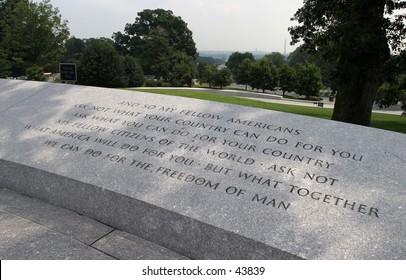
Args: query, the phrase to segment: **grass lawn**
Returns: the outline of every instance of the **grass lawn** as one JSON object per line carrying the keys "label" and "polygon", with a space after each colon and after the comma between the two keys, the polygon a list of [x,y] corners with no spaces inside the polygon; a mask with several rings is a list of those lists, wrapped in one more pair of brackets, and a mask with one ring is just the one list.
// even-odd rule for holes
{"label": "grass lawn", "polygon": [[[232,104],[235,104],[252,107],[272,110],[320,118],[327,119],[331,119],[333,109],[325,108],[298,106],[272,103],[236,97],[225,96],[193,90],[181,89],[128,89],[131,90],[176,96],[199,99]],[[406,133],[406,117],[386,114],[373,113],[372,117],[371,126],[376,128],[394,131],[402,133]]]}

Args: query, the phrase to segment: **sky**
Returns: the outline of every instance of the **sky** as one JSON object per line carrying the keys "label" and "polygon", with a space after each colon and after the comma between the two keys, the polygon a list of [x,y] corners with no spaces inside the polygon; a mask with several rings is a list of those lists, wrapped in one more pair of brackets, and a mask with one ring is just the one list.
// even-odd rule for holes
{"label": "sky", "polygon": [[133,23],[139,12],[145,9],[155,9],[160,8],[173,11],[174,15],[179,16],[187,23],[189,28],[193,33],[193,37],[198,50],[211,51],[244,51],[284,52],[285,39],[287,43],[287,53],[293,51],[297,46],[290,46],[290,36],[287,28],[297,23],[290,21],[294,14],[303,4],[303,0],[68,0],[51,0],[52,5],[60,10],[63,19],[68,20],[68,25],[72,36],[79,38],[102,37],[110,38],[114,32],[123,31],[126,23]]}

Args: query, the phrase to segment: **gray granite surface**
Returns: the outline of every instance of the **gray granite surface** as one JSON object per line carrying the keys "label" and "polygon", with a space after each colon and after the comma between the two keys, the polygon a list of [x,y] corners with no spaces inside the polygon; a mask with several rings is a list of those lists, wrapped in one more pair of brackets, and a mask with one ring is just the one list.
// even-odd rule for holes
{"label": "gray granite surface", "polygon": [[0,209],[14,214],[53,230],[75,239],[88,245],[92,244],[115,229],[93,220],[87,217],[62,208],[53,206],[33,198],[21,195],[17,195],[13,192],[4,188],[0,188]]}
{"label": "gray granite surface", "polygon": [[111,255],[121,260],[186,260],[190,259],[183,256],[149,241],[127,233],[122,231],[115,231],[110,234],[96,242],[93,247],[98,249]]}
{"label": "gray granite surface", "polygon": [[[126,260],[137,260],[188,259],[177,253],[128,233],[108,227],[101,223],[66,209],[61,208],[36,199],[22,195],[8,189],[0,188],[0,260],[62,260],[66,259],[77,260],[115,259]],[[59,222],[54,218],[59,217]],[[82,229],[83,233],[78,232]]]}
{"label": "gray granite surface", "polygon": [[1,210],[0,211],[0,259],[5,260],[50,260],[54,259],[63,260],[81,260],[96,259],[100,260],[115,259],[78,241],[39,225],[28,220]]}
{"label": "gray granite surface", "polygon": [[[25,100],[16,101],[13,107],[9,98],[0,115],[0,183],[9,188],[47,200],[159,244],[190,258],[255,258],[356,259],[406,259],[405,239],[401,238],[405,230],[406,135],[397,133],[272,111],[184,98],[108,89],[49,84],[44,89]],[[18,91],[28,92],[36,83],[17,83]],[[12,86],[5,91],[11,96],[17,92]],[[0,81],[0,90],[8,81]]]}
{"label": "gray granite surface", "polygon": [[52,85],[48,83],[38,82],[31,82],[30,87],[26,87],[26,81],[14,80],[2,80],[0,84],[0,112],[7,109],[11,106],[15,105],[39,93]]}

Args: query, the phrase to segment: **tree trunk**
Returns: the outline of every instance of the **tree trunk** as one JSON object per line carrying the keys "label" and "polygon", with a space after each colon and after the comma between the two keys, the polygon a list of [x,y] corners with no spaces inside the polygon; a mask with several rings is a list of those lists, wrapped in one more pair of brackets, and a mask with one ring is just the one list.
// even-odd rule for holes
{"label": "tree trunk", "polygon": [[347,23],[343,24],[342,37],[339,42],[339,57],[336,81],[337,83],[337,96],[333,115],[332,119],[334,120],[366,126],[370,125],[373,106],[378,89],[384,81],[384,67],[390,56],[390,52],[383,19],[385,4],[385,0],[378,0],[370,1],[365,0],[349,2],[348,7]]}
{"label": "tree trunk", "polygon": [[332,119],[338,121],[356,124],[360,125],[369,126],[371,121],[372,110],[378,88],[383,84],[383,76],[382,69],[375,68],[367,70],[363,73],[357,72],[357,70],[351,72],[352,76],[345,84],[338,84],[338,90]]}

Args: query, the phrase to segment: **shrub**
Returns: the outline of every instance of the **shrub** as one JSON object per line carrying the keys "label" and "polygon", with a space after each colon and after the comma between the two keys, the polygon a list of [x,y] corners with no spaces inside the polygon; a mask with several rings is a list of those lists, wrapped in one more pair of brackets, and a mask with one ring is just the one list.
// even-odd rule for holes
{"label": "shrub", "polygon": [[124,59],[125,74],[127,82],[127,86],[132,87],[139,87],[143,85],[145,81],[144,74],[144,73],[140,65],[135,58],[134,58],[130,56],[125,56]]}
{"label": "shrub", "polygon": [[92,86],[111,87],[125,87],[127,83],[124,66],[124,60],[118,53],[112,45],[106,41],[94,39],[90,43],[85,50],[81,58],[78,76],[79,83]]}
{"label": "shrub", "polygon": [[27,77],[28,80],[37,81],[45,81],[46,79],[44,75],[44,71],[43,68],[35,65],[35,66],[30,67],[26,69],[26,73]]}

